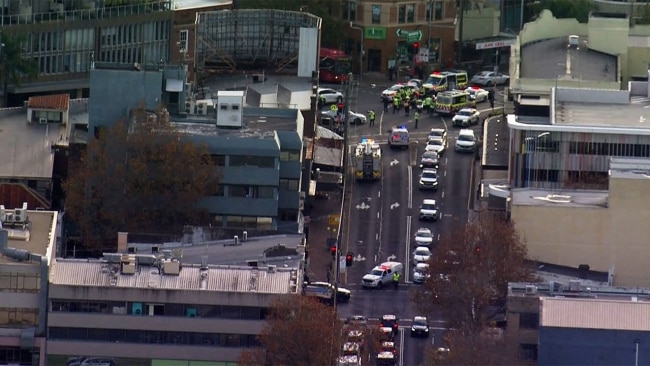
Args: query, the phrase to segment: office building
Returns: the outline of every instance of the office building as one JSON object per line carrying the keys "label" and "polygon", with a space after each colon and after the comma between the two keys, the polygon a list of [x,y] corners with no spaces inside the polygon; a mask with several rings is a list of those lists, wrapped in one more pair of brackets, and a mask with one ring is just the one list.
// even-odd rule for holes
{"label": "office building", "polygon": [[565,276],[552,275],[544,283],[510,283],[507,301],[507,332],[516,340],[523,355],[541,365],[576,364],[592,365],[633,364],[637,354],[641,365],[650,355],[642,346],[648,339],[648,326],[644,320],[648,311],[648,296],[650,292],[647,288],[632,287],[634,288],[613,287],[597,280],[581,280]]}
{"label": "office building", "polygon": [[48,303],[48,336],[47,345],[48,361],[63,362],[81,357],[96,359],[110,359],[117,365],[136,365],[189,364],[200,361],[234,365],[243,349],[258,346],[257,336],[264,327],[269,305],[278,296],[301,296],[302,268],[284,267],[270,264],[261,266],[209,265],[207,257],[198,264],[188,264],[173,251],[162,250],[157,254],[105,254],[102,260],[83,260],[57,259],[52,262]]}
{"label": "office building", "polygon": [[0,230],[0,290],[2,294],[0,298],[0,359],[3,363],[13,365],[46,365],[46,318],[48,282],[47,283],[49,265],[54,257],[56,249],[58,217],[58,212],[30,210],[26,204],[16,207],[0,205],[0,219],[3,229]]}

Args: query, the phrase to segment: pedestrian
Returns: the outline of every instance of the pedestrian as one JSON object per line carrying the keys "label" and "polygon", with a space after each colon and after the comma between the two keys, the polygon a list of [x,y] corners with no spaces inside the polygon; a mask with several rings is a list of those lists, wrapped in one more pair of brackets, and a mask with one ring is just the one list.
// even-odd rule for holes
{"label": "pedestrian", "polygon": [[328,284],[331,280],[331,273],[330,269],[327,269],[326,276],[326,277]]}
{"label": "pedestrian", "polygon": [[321,110],[326,103],[325,97],[324,95],[320,95],[318,98],[318,109]]}
{"label": "pedestrian", "polygon": [[394,287],[395,291],[396,289],[397,291],[399,282],[400,274],[399,272],[394,272],[392,276],[392,280]]}
{"label": "pedestrian", "polygon": [[375,118],[375,112],[371,110],[368,112],[369,122],[369,126],[372,127],[374,126]]}
{"label": "pedestrian", "polygon": [[432,106],[433,102],[433,99],[430,97],[432,96],[427,96],[424,101],[423,106],[429,116],[431,113]]}
{"label": "pedestrian", "polygon": [[406,99],[403,104],[403,105],[405,112],[405,116],[409,117],[410,108],[410,104]]}
{"label": "pedestrian", "polygon": [[400,100],[397,94],[393,97],[393,114],[397,113],[399,111],[400,107]]}
{"label": "pedestrian", "polygon": [[392,81],[393,81],[394,75],[394,69],[395,68],[391,67],[389,69],[389,80]]}
{"label": "pedestrian", "polygon": [[384,112],[388,112],[389,101],[388,98],[383,98]]}
{"label": "pedestrian", "polygon": [[413,128],[417,129],[418,127],[419,118],[420,116],[418,112],[416,111],[414,114],[414,119],[415,127]]}

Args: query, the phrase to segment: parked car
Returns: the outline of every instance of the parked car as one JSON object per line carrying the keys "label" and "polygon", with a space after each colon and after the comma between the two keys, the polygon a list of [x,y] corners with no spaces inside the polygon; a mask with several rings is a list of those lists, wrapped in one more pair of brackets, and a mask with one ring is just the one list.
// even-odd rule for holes
{"label": "parked car", "polygon": [[342,102],[343,98],[343,94],[340,92],[330,88],[318,88],[318,91],[319,101],[321,96],[322,97],[324,98],[325,103],[330,104]]}
{"label": "parked car", "polygon": [[486,90],[479,87],[473,86],[466,89],[465,92],[469,93],[470,97],[470,99],[474,100],[477,103],[484,102],[488,101],[489,95],[489,91]]}
{"label": "parked car", "polygon": [[509,83],[509,77],[508,75],[493,71],[481,71],[473,76],[470,81],[471,84],[486,86],[495,84],[498,85],[503,85]]}
{"label": "parked car", "polygon": [[[352,112],[354,111],[349,111],[348,116],[349,114],[349,119],[350,123],[357,124],[355,125],[365,124],[367,120],[367,118],[364,114],[358,113]],[[321,111],[321,115],[336,120],[337,112],[331,110]]]}

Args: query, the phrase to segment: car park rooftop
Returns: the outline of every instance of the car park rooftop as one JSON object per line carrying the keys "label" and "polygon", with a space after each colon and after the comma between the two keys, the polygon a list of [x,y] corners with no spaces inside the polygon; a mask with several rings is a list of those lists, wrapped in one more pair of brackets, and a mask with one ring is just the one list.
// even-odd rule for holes
{"label": "car park rooftop", "polygon": [[521,78],[543,79],[568,78],[595,81],[617,81],[617,60],[616,56],[606,54],[589,49],[587,37],[580,37],[578,47],[568,47],[568,37],[557,38],[544,40],[528,44],[522,47],[521,54]]}
{"label": "car park rooftop", "polygon": [[548,190],[523,188],[524,189],[514,189],[511,191],[512,195],[512,205],[543,206],[572,207],[581,208],[607,208],[608,202],[608,191],[600,191],[576,190],[556,192]]}

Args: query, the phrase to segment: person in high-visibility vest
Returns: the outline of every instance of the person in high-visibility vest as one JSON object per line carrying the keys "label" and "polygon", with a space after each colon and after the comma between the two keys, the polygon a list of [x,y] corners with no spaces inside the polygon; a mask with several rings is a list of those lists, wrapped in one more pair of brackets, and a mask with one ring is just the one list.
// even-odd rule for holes
{"label": "person in high-visibility vest", "polygon": [[371,110],[371,111],[368,112],[369,122],[369,126],[372,127],[374,126],[375,118],[375,112]]}
{"label": "person in high-visibility vest", "polygon": [[392,281],[395,289],[397,290],[398,288],[399,280],[400,276],[399,272],[394,272],[392,276]]}
{"label": "person in high-visibility vest", "polygon": [[334,104],[333,103],[330,107],[331,112],[337,113],[338,109],[338,107]]}
{"label": "person in high-visibility vest", "polygon": [[397,93],[396,93],[393,98],[393,114],[397,113],[400,109],[401,103],[400,98]]}
{"label": "person in high-visibility vest", "polygon": [[414,114],[414,121],[415,127],[413,128],[417,129],[418,127],[419,118],[420,116],[418,112],[416,111]]}
{"label": "person in high-visibility vest", "polygon": [[326,100],[324,95],[320,95],[318,98],[318,106],[319,110],[323,108],[323,107],[326,103]]}
{"label": "person in high-visibility vest", "polygon": [[430,95],[425,98],[424,105],[428,115],[429,114],[430,115],[434,107],[433,100]]}

